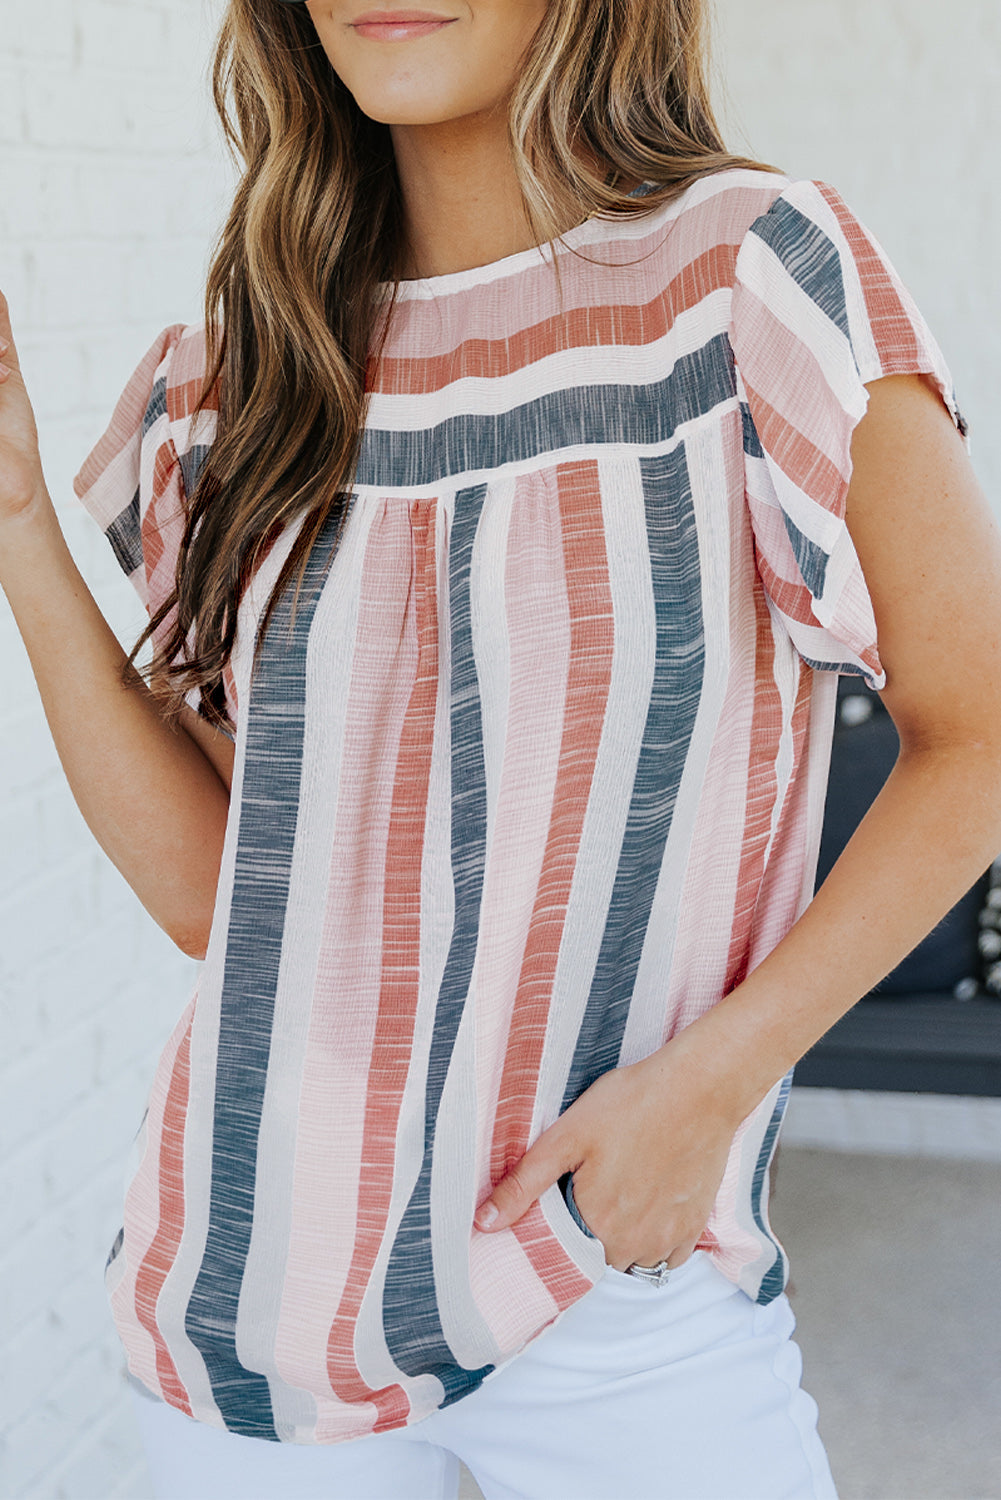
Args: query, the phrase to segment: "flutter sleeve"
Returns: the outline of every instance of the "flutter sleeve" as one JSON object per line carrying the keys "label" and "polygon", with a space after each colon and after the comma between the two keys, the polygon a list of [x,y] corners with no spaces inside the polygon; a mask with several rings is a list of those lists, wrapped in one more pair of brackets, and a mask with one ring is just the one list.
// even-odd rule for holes
{"label": "flutter sleeve", "polygon": [[844,517],[851,471],[851,438],[868,405],[867,384],[888,375],[917,374],[930,378],[963,436],[967,430],[955,402],[949,371],[927,325],[882,250],[833,189],[821,183],[795,182],[788,186],[749,228],[737,256],[730,334],[743,413],[746,486],[759,572],[769,597],[800,654],[814,667],[864,675],[876,689],[885,685],[872,603]]}
{"label": "flutter sleeve", "polygon": [[[178,560],[186,525],[188,495],[192,493],[215,432],[216,406],[210,399],[204,410],[196,411],[204,380],[205,360],[204,329],[175,325],[161,332],[129,380],[113,412],[109,426],[84,463],[73,484],[78,497],[103,530],[122,569],[135,588],[152,619],[174,593]],[[235,690],[230,672],[225,673],[228,716],[235,723]],[[172,624],[169,614],[154,630],[155,645],[163,644]],[[187,699],[197,710],[198,693]]]}

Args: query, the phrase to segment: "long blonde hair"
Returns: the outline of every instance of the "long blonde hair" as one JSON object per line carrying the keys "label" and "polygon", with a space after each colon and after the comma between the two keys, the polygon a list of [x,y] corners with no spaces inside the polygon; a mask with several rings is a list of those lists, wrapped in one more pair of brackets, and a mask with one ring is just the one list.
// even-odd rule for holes
{"label": "long blonde hair", "polygon": [[[330,66],[305,7],[272,0],[230,0],[214,55],[213,94],[229,145],[244,169],[208,275],[205,303],[209,365],[202,403],[218,391],[218,431],[189,502],[186,533],[178,564],[176,591],[145,632],[168,625],[150,675],[175,693],[197,686],[208,717],[224,717],[222,674],[233,648],[239,598],[266,550],[286,525],[303,520],[261,623],[259,642],[282,591],[302,567],[325,522],[344,520],[365,415],[367,371],[382,351],[373,345],[380,282],[393,286],[383,338],[407,258],[402,199],[388,127],[366,118]],[[710,105],[706,60],[707,0],[552,0],[519,72],[509,113],[512,154],[529,222],[539,243],[556,238],[558,227],[596,214],[634,216],[677,196],[695,179],[733,166],[761,166],[726,152]],[[655,185],[642,199],[628,194],[637,180]]]}

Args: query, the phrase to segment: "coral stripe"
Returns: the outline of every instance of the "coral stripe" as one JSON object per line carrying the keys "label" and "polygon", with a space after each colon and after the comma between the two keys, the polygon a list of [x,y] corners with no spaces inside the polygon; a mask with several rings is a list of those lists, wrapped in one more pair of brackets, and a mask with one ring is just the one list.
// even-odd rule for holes
{"label": "coral stripe", "polygon": [[561,350],[586,349],[618,344],[634,347],[648,346],[664,338],[680,315],[698,305],[707,295],[731,285],[738,246],[719,244],[697,256],[645,305],[605,304],[573,308],[508,335],[499,330],[496,339],[470,338],[440,356],[413,358],[385,357],[372,377],[377,394],[426,396],[464,378],[490,379],[510,375],[537,362],[541,357]]}
{"label": "coral stripe", "polygon": [[913,321],[887,272],[886,263],[872,240],[835,191],[824,183],[818,183],[819,191],[834,213],[851,250],[858,271],[872,334],[880,359],[884,374],[909,373],[922,366],[922,353],[916,334]]}
{"label": "coral stripe", "polygon": [[176,1055],[165,1105],[160,1147],[159,1199],[160,1213],[158,1229],[136,1276],[135,1307],[137,1318],[153,1340],[157,1373],[164,1398],[190,1416],[192,1412],[188,1396],[157,1323],[156,1303],[182,1239],[185,1217],[183,1173],[184,1165],[184,1132],[189,1090],[192,1017],[188,1022]]}
{"label": "coral stripe", "polygon": [[734,901],[728,959],[723,994],[729,994],[747,975],[750,937],[771,834],[777,787],[775,762],[776,744],[782,728],[782,702],[774,676],[774,650],[771,621],[762,586],[757,582],[754,589],[756,637],[754,708],[749,745],[745,820],[740,867]]}

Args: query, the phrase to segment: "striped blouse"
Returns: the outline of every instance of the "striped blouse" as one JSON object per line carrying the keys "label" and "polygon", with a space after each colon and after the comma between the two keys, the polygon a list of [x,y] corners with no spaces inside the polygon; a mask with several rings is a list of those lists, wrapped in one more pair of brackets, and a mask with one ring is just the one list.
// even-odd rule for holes
{"label": "striped blouse", "polygon": [[[247,592],[226,688],[237,748],[231,809],[208,957],[156,1071],[107,1286],[132,1373],[161,1398],[204,1422],[275,1441],[329,1443],[414,1422],[471,1391],[584,1294],[604,1272],[604,1254],[555,1184],[515,1227],[488,1236],[473,1228],[474,1208],[534,1139],[604,1071],[648,1055],[728,993],[785,933],[811,895],[839,671],[883,684],[872,607],[844,518],[851,433],[867,407],[866,383],[893,372],[929,374],[959,423],[941,353],[879,248],[829,187],[741,169],[712,176],[631,221],[592,218],[556,246],[403,286],[368,414],[348,522],[339,549],[314,548],[295,612],[284,599],[252,673],[255,622],[292,540],[284,536]],[[149,350],[76,484],[151,609],[171,591],[185,505],[214,434],[215,412],[192,416],[204,367],[204,329],[172,327]],[[740,1126],[702,1246],[725,1274],[763,1304],[783,1289],[787,1263],[767,1221],[767,1172],[789,1088],[783,1079]]]}

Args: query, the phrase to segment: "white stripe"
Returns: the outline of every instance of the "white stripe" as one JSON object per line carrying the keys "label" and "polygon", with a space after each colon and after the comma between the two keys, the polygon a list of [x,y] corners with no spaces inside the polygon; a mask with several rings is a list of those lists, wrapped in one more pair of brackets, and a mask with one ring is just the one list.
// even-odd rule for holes
{"label": "white stripe", "polygon": [[[655,669],[656,625],[642,478],[638,459],[605,453],[598,466],[614,628],[614,650],[608,700],[581,835],[555,976],[532,1124],[533,1139],[555,1119],[560,1108],[599,955],[631,802],[632,786],[642,742],[646,714],[636,708],[649,702]],[[559,1214],[549,1221],[559,1228]]]}
{"label": "white stripe", "polygon": [[[773,249],[756,234],[748,234],[738,257],[736,278],[766,307],[768,311],[815,359],[825,382],[844,411],[858,421],[866,410],[866,398],[850,342],[838,326],[789,273]],[[800,404],[791,414],[780,410],[774,390],[760,393],[798,430],[803,431],[803,412]],[[825,433],[810,427],[809,438],[836,462],[837,455],[824,445]],[[806,394],[801,391],[789,391],[788,396],[802,403]]]}
{"label": "white stripe", "polygon": [[645,935],[620,1055],[623,1066],[652,1054],[664,1041],[666,1002],[677,932],[678,917],[703,788],[705,767],[717,732],[726,694],[730,668],[729,616],[718,604],[728,597],[731,571],[730,532],[726,510],[727,485],[726,458],[718,428],[693,434],[685,448],[698,535],[706,672]]}
{"label": "white stripe", "polygon": [[[729,515],[720,515],[718,524],[730,532],[730,576],[716,602],[717,611],[728,598],[725,627],[727,634],[727,690],[717,734],[702,767],[703,783],[676,935],[665,1022],[674,1031],[687,1026],[724,992],[745,838],[734,836],[734,830],[746,830],[748,777],[755,702],[757,621],[754,602],[755,570],[750,522],[739,481],[727,485]],[[740,421],[733,417],[737,427],[730,462],[739,453]],[[720,441],[727,444],[725,428]]]}
{"label": "white stripe", "polygon": [[[760,1290],[762,1280],[775,1263],[776,1255],[780,1253],[784,1268],[786,1259],[782,1247],[763,1235],[754,1218],[752,1203],[752,1190],[754,1177],[763,1144],[782,1085],[780,1080],[770,1091],[744,1123],[736,1154],[737,1166],[737,1181],[728,1190],[727,1204],[732,1210],[734,1220],[747,1237],[746,1250],[749,1256],[751,1244],[760,1246],[759,1255],[743,1261],[737,1284],[753,1301]],[[769,1183],[766,1175],[761,1202],[762,1219],[768,1225],[767,1200]],[[728,1172],[734,1163],[731,1157]]]}

